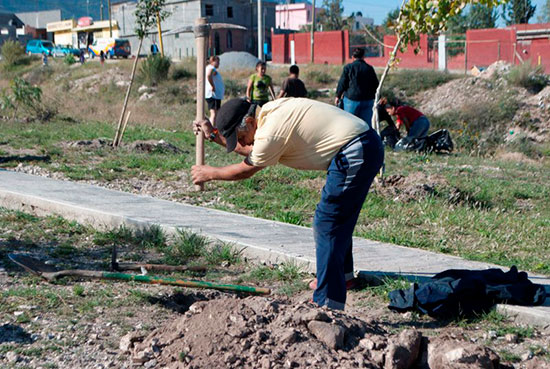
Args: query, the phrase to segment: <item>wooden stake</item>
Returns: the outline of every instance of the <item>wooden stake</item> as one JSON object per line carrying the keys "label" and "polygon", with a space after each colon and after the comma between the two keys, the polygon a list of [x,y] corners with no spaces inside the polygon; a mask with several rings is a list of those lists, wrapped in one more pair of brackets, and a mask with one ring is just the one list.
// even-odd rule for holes
{"label": "wooden stake", "polygon": [[[205,78],[206,56],[206,47],[210,29],[208,24],[206,18],[198,18],[195,23],[195,29],[194,29],[197,53],[197,66],[196,70],[197,80],[196,107],[196,120],[199,121],[205,119],[204,111],[205,97]],[[204,136],[201,131],[196,137],[196,165],[204,165]],[[194,186],[196,190],[200,191],[204,190],[204,184]]]}
{"label": "wooden stake", "polygon": [[125,119],[120,133],[116,144],[117,148],[120,145],[125,131],[131,114],[131,111],[128,111],[128,112]]}

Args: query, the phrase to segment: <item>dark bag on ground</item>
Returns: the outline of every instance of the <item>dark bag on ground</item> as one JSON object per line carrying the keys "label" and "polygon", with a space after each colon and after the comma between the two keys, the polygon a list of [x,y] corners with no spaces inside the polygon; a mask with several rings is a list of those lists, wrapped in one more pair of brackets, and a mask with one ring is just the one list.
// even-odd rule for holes
{"label": "dark bag on ground", "polygon": [[408,290],[395,290],[389,293],[390,302],[389,309],[400,312],[418,311],[436,318],[448,319],[463,316],[471,316],[489,311],[495,304],[502,303],[530,306],[543,304],[546,298],[546,292],[544,286],[532,283],[525,272],[519,272],[514,265],[507,273],[499,269],[489,269],[480,271],[453,269],[442,272],[431,278],[429,282],[419,284],[415,283]]}
{"label": "dark bag on ground", "polygon": [[454,145],[450,135],[449,131],[445,129],[440,129],[425,137],[415,139],[412,141],[407,143],[405,138],[402,142],[398,142],[400,150],[432,153],[433,152],[446,152],[450,153],[454,149]]}

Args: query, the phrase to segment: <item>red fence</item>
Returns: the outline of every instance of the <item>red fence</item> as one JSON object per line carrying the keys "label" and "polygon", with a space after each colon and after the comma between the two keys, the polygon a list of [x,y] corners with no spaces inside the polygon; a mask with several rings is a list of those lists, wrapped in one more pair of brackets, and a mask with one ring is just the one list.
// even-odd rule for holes
{"label": "red fence", "polygon": [[[348,31],[329,31],[327,32],[315,32],[314,37],[314,63],[319,64],[342,64],[348,61],[347,51],[349,48],[349,36]],[[291,60],[291,41],[294,41],[296,63],[301,64],[308,64],[311,60],[311,50],[310,33],[294,33],[290,34],[272,34],[272,54],[274,63],[288,64]]]}
{"label": "red fence", "polygon": [[[468,30],[465,36],[466,40],[462,41],[452,41],[448,43],[448,50],[455,48],[454,56],[447,56],[447,68],[454,70],[468,70],[475,66],[485,67],[499,60],[506,61],[513,64],[518,64],[525,61],[544,66],[546,73],[550,73],[550,24],[530,24],[528,25],[516,25],[500,29]],[[314,39],[314,63],[321,64],[342,64],[350,61],[349,44],[349,35],[347,31],[332,31],[328,32],[315,32]],[[295,33],[283,35],[272,34],[273,63],[290,63],[291,56],[290,42],[294,40],[296,64],[306,64],[310,62],[310,33]],[[419,42],[419,50],[416,54],[413,46],[409,46],[404,53],[399,52],[397,56],[400,60],[399,66],[403,68],[420,69],[438,69],[438,48],[437,39],[431,39],[426,35],[422,35]],[[396,41],[396,36],[384,36],[384,49],[383,56],[366,58],[367,62],[378,67],[385,66]]]}

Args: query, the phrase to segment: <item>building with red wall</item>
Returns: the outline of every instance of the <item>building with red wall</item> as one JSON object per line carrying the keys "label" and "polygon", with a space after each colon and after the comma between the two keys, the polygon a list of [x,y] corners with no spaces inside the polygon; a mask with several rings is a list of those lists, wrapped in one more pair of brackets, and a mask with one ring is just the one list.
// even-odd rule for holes
{"label": "building with red wall", "polygon": [[[494,29],[468,30],[466,36],[464,52],[454,56],[447,56],[447,68],[453,70],[468,70],[475,66],[486,67],[496,61],[501,60],[514,64],[530,61],[533,65],[542,65],[546,72],[550,74],[550,24],[522,24],[504,28]],[[349,38],[347,31],[332,31],[328,32],[315,32],[314,41],[314,63],[342,64],[350,61]],[[310,33],[294,33],[282,35],[272,35],[273,45],[273,63],[290,63],[291,56],[290,42],[294,41],[296,63],[302,64],[310,62]],[[427,35],[421,35],[417,48],[413,46],[408,46],[404,52],[398,52],[399,66],[403,68],[418,69],[438,69],[438,54],[437,45],[433,46],[437,41],[431,42]],[[385,45],[383,55],[379,57],[366,57],[367,62],[374,66],[381,67],[385,66],[396,42],[396,36],[386,35],[383,41]]]}

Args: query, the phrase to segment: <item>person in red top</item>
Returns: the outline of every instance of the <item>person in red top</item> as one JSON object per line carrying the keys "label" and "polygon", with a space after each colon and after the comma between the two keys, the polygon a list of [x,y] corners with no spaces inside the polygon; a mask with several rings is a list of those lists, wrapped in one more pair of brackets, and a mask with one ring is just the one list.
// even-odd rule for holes
{"label": "person in red top", "polygon": [[396,99],[389,101],[384,98],[380,101],[385,104],[385,108],[389,115],[396,117],[396,126],[398,130],[404,125],[407,132],[407,136],[398,142],[395,147],[395,151],[406,149],[406,147],[416,139],[426,137],[430,126],[429,120],[419,111],[411,107],[403,105]]}

